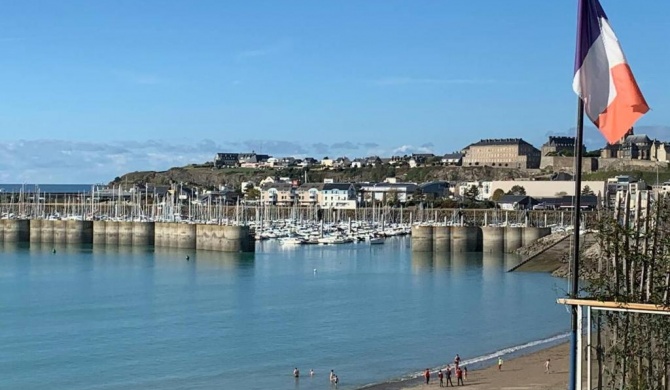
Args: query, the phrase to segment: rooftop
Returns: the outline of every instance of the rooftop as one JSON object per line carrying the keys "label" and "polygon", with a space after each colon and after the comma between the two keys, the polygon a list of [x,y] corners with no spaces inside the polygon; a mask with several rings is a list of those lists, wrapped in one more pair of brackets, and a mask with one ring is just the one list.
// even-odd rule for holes
{"label": "rooftop", "polygon": [[471,146],[492,146],[513,145],[519,145],[523,144],[530,145],[529,143],[520,138],[503,138],[499,139],[482,139],[479,141],[470,145]]}

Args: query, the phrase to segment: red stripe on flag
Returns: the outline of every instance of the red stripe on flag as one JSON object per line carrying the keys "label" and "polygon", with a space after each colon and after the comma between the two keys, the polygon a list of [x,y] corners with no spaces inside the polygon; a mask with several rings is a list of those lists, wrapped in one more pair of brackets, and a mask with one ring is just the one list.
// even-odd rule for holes
{"label": "red stripe on flag", "polygon": [[611,75],[617,94],[615,98],[609,105],[604,112],[600,114],[597,123],[598,128],[610,144],[617,142],[633,125],[641,116],[650,110],[637,84],[630,68],[625,62],[610,69]]}

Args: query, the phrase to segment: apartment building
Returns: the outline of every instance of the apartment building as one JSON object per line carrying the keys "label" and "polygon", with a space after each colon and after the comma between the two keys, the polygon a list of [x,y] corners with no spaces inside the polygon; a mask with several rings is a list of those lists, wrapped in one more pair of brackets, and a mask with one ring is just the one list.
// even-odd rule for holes
{"label": "apartment building", "polygon": [[283,206],[289,206],[293,205],[296,199],[296,193],[295,188],[292,183],[280,182],[275,182],[273,183],[265,183],[260,186],[261,198],[261,204]]}
{"label": "apartment building", "polygon": [[357,205],[356,198],[356,191],[354,185],[351,183],[324,183],[321,192],[320,203],[319,203],[322,208],[344,209],[355,209]]}
{"label": "apartment building", "polygon": [[504,139],[483,139],[466,147],[462,165],[465,166],[487,166],[499,168],[537,169],[540,164],[541,154],[539,150],[532,145],[520,138],[506,138]]}

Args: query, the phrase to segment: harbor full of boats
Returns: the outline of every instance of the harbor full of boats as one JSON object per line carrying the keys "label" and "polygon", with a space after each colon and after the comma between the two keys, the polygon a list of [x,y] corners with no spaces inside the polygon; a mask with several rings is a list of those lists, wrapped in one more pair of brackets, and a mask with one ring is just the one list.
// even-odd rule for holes
{"label": "harbor full of boats", "polygon": [[269,240],[277,240],[283,245],[289,246],[302,245],[333,245],[360,242],[376,245],[384,243],[385,238],[390,237],[407,235],[411,233],[411,225],[407,223],[394,223],[388,224],[362,221],[332,222],[327,223],[323,221],[319,222],[307,221],[281,220],[255,223],[251,221],[250,225],[255,233],[256,241]]}

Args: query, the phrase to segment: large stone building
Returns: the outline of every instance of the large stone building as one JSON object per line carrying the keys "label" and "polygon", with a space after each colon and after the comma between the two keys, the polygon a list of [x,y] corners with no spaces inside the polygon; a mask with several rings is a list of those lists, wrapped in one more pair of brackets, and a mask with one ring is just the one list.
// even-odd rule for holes
{"label": "large stone building", "polygon": [[541,150],[541,156],[562,155],[573,155],[575,148],[575,137],[559,136],[549,136],[548,141],[542,145]]}
{"label": "large stone building", "polygon": [[476,143],[470,145],[464,150],[465,154],[462,164],[464,166],[488,166],[498,168],[510,168],[533,169],[539,168],[541,156],[540,151],[532,145],[520,138],[506,138],[504,139],[483,139]]}
{"label": "large stone building", "polygon": [[663,142],[656,140],[651,140],[646,134],[635,134],[632,127],[628,131],[620,140],[613,144],[607,144],[601,151],[601,158],[608,159],[642,160],[661,161],[668,161],[668,156],[670,149],[669,145]]}

